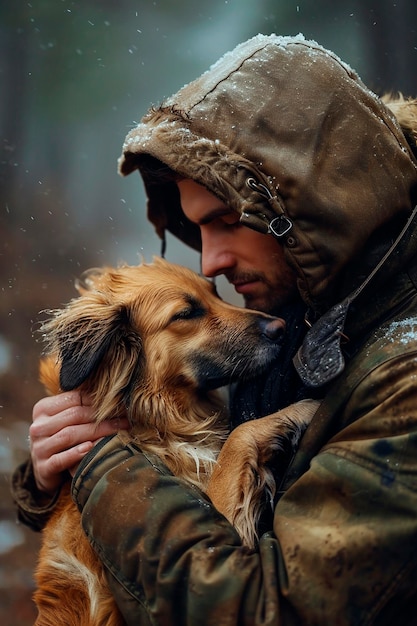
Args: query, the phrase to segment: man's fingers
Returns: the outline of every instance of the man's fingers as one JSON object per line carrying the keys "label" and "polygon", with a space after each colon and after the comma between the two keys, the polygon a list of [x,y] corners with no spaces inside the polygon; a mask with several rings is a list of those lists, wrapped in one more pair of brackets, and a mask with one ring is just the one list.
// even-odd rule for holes
{"label": "man's fingers", "polygon": [[[109,420],[98,425],[90,421],[86,423],[71,423],[62,427],[62,423],[66,423],[65,417],[57,416],[58,429],[57,431],[57,424],[50,430],[42,425],[34,424],[30,426],[30,439],[32,451],[36,449],[36,455],[41,458],[47,458],[59,453],[76,447],[83,443],[93,441],[105,436],[113,434],[120,429],[128,429],[129,425],[127,419]],[[49,418],[52,421],[56,418]]]}
{"label": "man's fingers", "polygon": [[94,445],[92,441],[89,441],[64,451],[51,456],[45,463],[45,474],[52,475],[61,473],[69,469],[75,465],[78,465],[82,459]]}
{"label": "man's fingers", "polygon": [[44,397],[36,403],[33,409],[33,416],[35,420],[40,415],[50,415],[52,416],[72,407],[79,406],[91,406],[91,401],[89,397],[85,395],[81,395],[80,391],[76,390],[74,391],[66,392],[53,396]]}
{"label": "man's fingers", "polygon": [[37,485],[40,490],[51,495],[55,493],[62,481],[62,476],[65,471],[78,466],[82,459],[93,446],[93,442],[90,441],[53,455],[39,462],[34,468]]}
{"label": "man's fingers", "polygon": [[96,441],[105,436],[112,435],[120,429],[129,429],[129,424],[127,418],[117,418],[103,421],[98,425],[94,420],[94,411],[88,396],[81,396],[80,391],[75,391],[44,398],[37,403],[33,410],[33,421],[29,428],[29,436],[34,472],[37,485],[41,490],[50,494],[54,493],[61,483],[63,472],[76,468],[84,456],[92,447]]}

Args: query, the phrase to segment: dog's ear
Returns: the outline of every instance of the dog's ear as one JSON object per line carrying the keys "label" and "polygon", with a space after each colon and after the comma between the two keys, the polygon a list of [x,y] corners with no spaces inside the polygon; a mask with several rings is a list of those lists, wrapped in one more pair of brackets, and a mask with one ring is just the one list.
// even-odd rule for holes
{"label": "dog's ear", "polygon": [[62,391],[69,391],[78,387],[88,379],[97,369],[105,356],[113,354],[125,344],[129,334],[129,323],[127,307],[120,306],[112,310],[106,307],[106,315],[100,315],[97,309],[95,317],[81,317],[73,320],[72,327],[65,328],[59,341],[61,362],[60,384]]}
{"label": "dog's ear", "polygon": [[100,280],[105,275],[108,270],[105,266],[102,268],[91,268],[83,272],[80,277],[76,279],[74,284],[76,288],[80,295],[84,295],[96,289],[96,287]]}

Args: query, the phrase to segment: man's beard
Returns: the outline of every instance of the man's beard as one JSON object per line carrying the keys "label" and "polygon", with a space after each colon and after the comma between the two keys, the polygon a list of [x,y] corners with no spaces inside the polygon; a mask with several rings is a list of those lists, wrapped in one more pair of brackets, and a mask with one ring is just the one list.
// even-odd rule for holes
{"label": "man's beard", "polygon": [[251,272],[238,272],[240,273],[227,274],[226,279],[232,284],[250,282],[259,282],[266,286],[263,296],[247,294],[243,296],[245,307],[246,308],[277,316],[281,308],[284,307],[294,301],[299,301],[299,293],[295,286],[289,287],[283,292],[277,292],[273,285],[268,281],[263,273]]}
{"label": "man's beard", "polygon": [[244,298],[245,308],[251,309],[253,310],[262,312],[274,316],[278,316],[281,308],[287,304],[287,300],[284,298],[274,298],[272,293],[270,297],[263,297],[262,299],[254,297],[249,296]]}

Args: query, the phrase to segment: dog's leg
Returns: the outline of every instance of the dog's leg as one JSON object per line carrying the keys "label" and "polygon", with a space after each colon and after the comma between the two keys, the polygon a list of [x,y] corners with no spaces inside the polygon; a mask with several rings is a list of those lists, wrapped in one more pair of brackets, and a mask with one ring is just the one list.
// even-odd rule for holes
{"label": "dog's leg", "polygon": [[320,403],[314,400],[303,400],[271,415],[242,424],[230,434],[220,453],[208,486],[207,493],[215,507],[235,526],[241,537],[244,544],[253,547],[257,538],[257,524],[265,504],[266,499],[273,500],[276,488],[273,474],[268,464],[283,448],[283,442],[289,440],[293,447],[297,444],[316,411]]}

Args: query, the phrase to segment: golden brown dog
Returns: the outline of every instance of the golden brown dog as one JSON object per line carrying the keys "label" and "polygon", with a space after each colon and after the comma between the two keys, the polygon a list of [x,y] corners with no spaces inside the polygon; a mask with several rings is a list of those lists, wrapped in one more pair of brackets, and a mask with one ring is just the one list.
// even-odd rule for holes
{"label": "golden brown dog", "polygon": [[[135,440],[143,450],[158,455],[173,474],[181,477],[208,493],[214,504],[235,526],[247,546],[252,547],[256,540],[257,521],[263,509],[266,491],[273,497],[275,485],[266,465],[284,437],[298,438],[316,409],[317,403],[310,401],[301,402],[267,418],[236,428],[223,446],[228,434],[227,411],[221,396],[216,389],[238,379],[249,378],[261,372],[276,358],[284,325],[282,320],[257,312],[231,306],[217,298],[212,284],[187,269],[156,258],[153,263],[87,272],[78,285],[80,296],[63,309],[55,311],[41,329],[48,346],[46,358],[41,362],[41,379],[51,394],[77,388],[91,397],[97,422],[123,415],[129,418],[132,430],[121,435]],[[39,614],[36,624],[42,626],[118,625],[124,623],[107,587],[103,568],[82,531],[79,514],[70,497],[68,483],[60,496],[59,506],[45,529],[36,574],[37,589],[34,598]]]}

